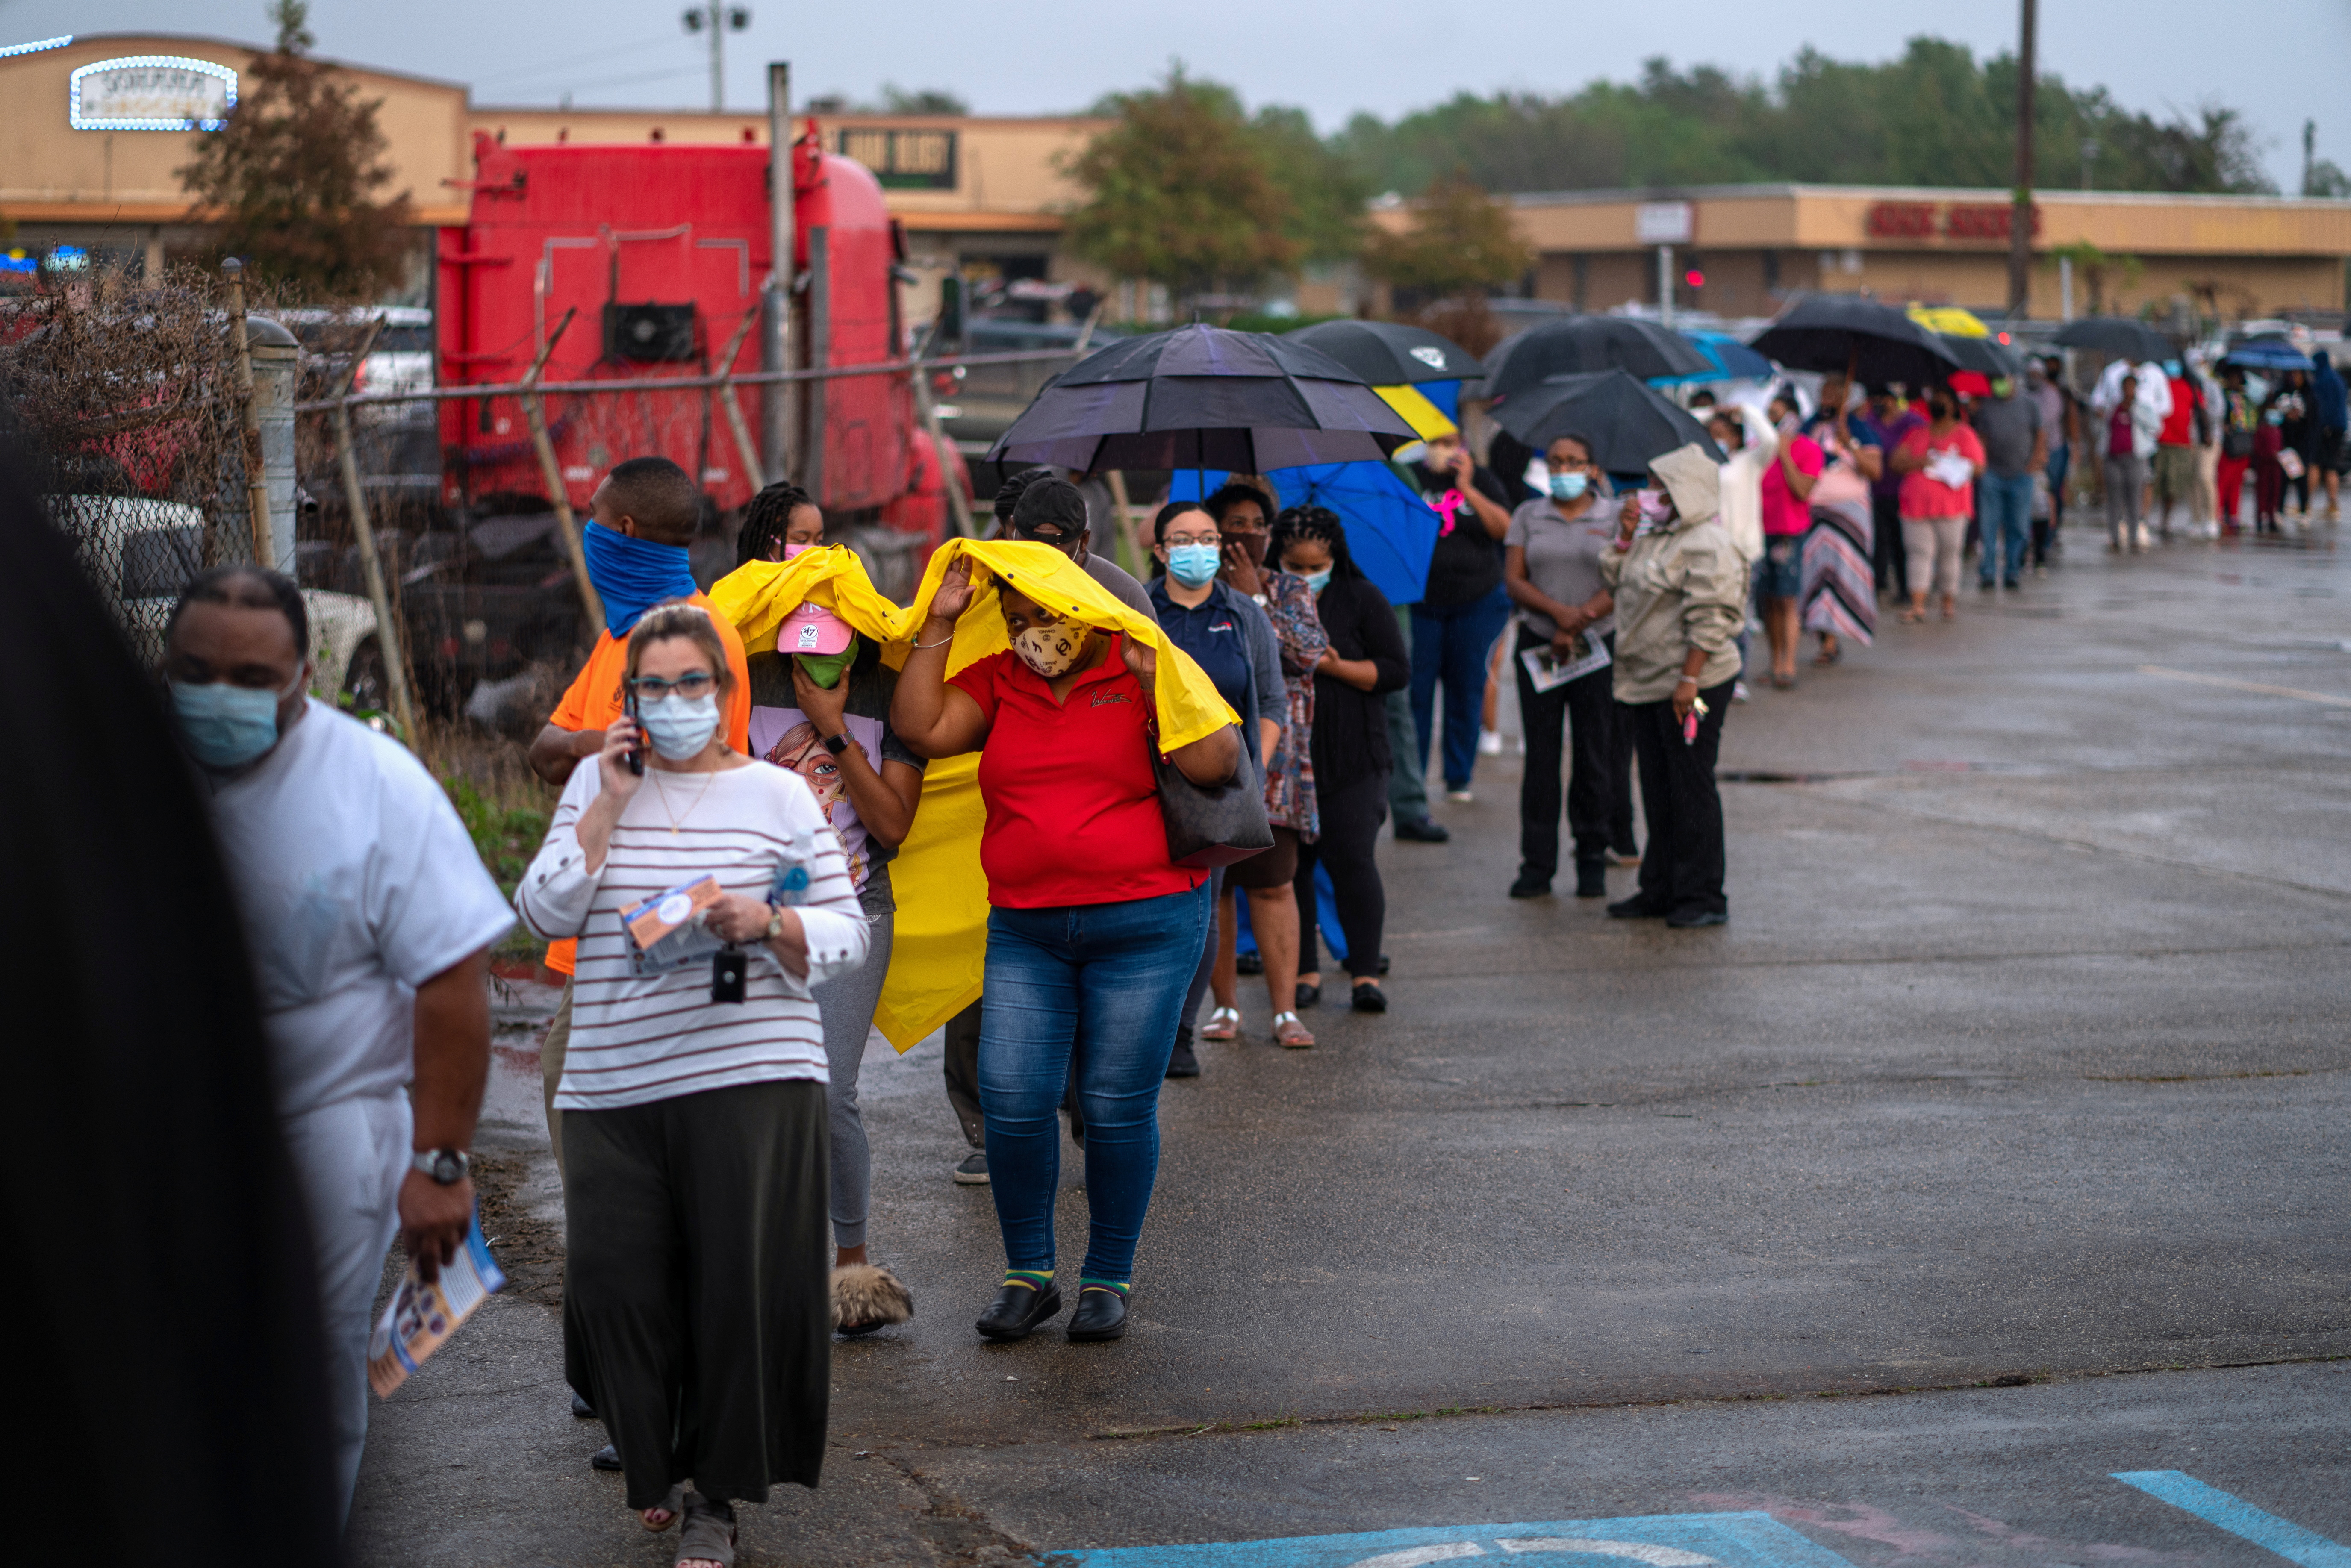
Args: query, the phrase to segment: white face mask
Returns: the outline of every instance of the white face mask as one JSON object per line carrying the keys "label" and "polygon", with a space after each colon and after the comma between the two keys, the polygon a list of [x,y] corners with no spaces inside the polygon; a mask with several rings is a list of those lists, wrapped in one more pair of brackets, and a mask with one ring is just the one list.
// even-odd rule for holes
{"label": "white face mask", "polygon": [[1024,664],[1042,678],[1051,680],[1063,674],[1078,664],[1090,646],[1092,629],[1078,622],[1056,621],[1030,626],[1011,639],[1013,650]]}
{"label": "white face mask", "polygon": [[658,754],[670,761],[683,761],[697,756],[706,747],[721,722],[715,694],[691,699],[674,695],[641,705],[638,716]]}

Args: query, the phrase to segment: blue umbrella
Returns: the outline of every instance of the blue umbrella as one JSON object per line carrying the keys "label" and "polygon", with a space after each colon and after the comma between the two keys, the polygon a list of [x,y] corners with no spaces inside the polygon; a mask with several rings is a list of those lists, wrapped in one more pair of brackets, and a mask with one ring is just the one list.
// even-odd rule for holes
{"label": "blue umbrella", "polygon": [[1770,360],[1727,334],[1711,331],[1687,331],[1684,333],[1717,368],[1714,371],[1651,379],[1651,384],[1662,385],[1737,379],[1771,381],[1778,372]]}
{"label": "blue umbrella", "polygon": [[2230,350],[2222,362],[2250,368],[2273,371],[2312,371],[2315,369],[2314,361],[2282,337],[2264,335],[2244,340]]}
{"label": "blue umbrella", "polygon": [[[1442,519],[1388,465],[1369,461],[1281,468],[1265,476],[1274,484],[1281,507],[1320,505],[1340,516],[1356,564],[1394,604],[1416,603],[1423,597],[1429,560]],[[1227,481],[1228,474],[1213,470],[1177,470],[1171,477],[1169,500],[1199,500]]]}

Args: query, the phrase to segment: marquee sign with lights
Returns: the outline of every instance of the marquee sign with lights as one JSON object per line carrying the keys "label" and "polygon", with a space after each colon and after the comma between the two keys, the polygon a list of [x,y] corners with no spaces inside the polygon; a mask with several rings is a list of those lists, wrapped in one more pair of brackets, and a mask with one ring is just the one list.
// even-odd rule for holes
{"label": "marquee sign with lights", "polygon": [[73,129],[93,131],[215,131],[224,126],[237,99],[237,72],[218,63],[186,57],[141,56],[98,61],[71,72],[69,79],[69,122]]}

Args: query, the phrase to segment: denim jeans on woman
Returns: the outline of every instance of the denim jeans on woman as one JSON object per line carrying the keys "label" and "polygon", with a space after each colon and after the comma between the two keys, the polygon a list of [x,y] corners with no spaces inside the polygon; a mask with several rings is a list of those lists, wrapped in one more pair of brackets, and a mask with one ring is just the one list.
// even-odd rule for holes
{"label": "denim jeans on woman", "polygon": [[1081,1279],[1122,1283],[1131,1281],[1134,1252],[1152,1194],[1158,1156],[1157,1098],[1171,1053],[1181,1008],[1212,920],[1210,883],[1206,880],[1192,891],[1122,903],[1027,909],[996,908],[990,914],[977,1072],[991,1186],[1009,1269],[1048,1270],[1055,1268],[1053,1218],[1061,1145],[1058,1115],[1075,1041],[1083,1040],[1078,1089],[1087,1128],[1083,1157],[1091,1235]]}
{"label": "denim jeans on woman", "polygon": [[2014,583],[2021,573],[2027,548],[2033,488],[2032,473],[2007,475],[1988,471],[1982,476],[1980,488],[1981,540],[1979,571],[1980,582],[1989,587],[1996,573],[2006,582]]}
{"label": "denim jeans on woman", "polygon": [[1412,606],[1412,706],[1417,732],[1416,759],[1425,777],[1431,746],[1436,694],[1441,681],[1444,691],[1443,777],[1448,790],[1468,789],[1472,778],[1490,650],[1509,621],[1511,605],[1505,590],[1498,586],[1485,596],[1466,604],[1436,610],[1423,603]]}

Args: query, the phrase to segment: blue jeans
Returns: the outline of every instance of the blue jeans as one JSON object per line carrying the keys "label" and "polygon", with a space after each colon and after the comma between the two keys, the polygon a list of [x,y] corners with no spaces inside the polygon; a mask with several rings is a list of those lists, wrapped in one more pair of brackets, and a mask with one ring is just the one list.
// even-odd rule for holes
{"label": "blue jeans", "polygon": [[2022,571],[2031,525],[2031,507],[2033,489],[2032,474],[2001,475],[1988,470],[1981,476],[1979,493],[1980,530],[1980,581],[1988,585],[1992,581],[1997,564],[2002,580],[2013,582]]}
{"label": "blue jeans", "polygon": [[1081,1279],[1126,1282],[1155,1178],[1158,1152],[1156,1101],[1173,1046],[1182,1005],[1213,918],[1209,881],[1191,891],[1123,903],[1029,909],[996,908],[990,912],[977,1073],[991,1187],[1010,1269],[1042,1270],[1055,1267],[1054,1205],[1059,1176],[1060,1128],[1056,1113],[1067,1085],[1073,1045],[1082,1038],[1078,1089],[1086,1127],[1083,1155],[1091,1233]]}
{"label": "blue jeans", "polygon": [[1445,693],[1443,772],[1448,789],[1467,789],[1472,777],[1489,652],[1510,619],[1510,599],[1499,585],[1488,595],[1467,604],[1437,610],[1420,603],[1412,607],[1412,708],[1416,723],[1419,772],[1426,775],[1431,744],[1436,690],[1441,678]]}

